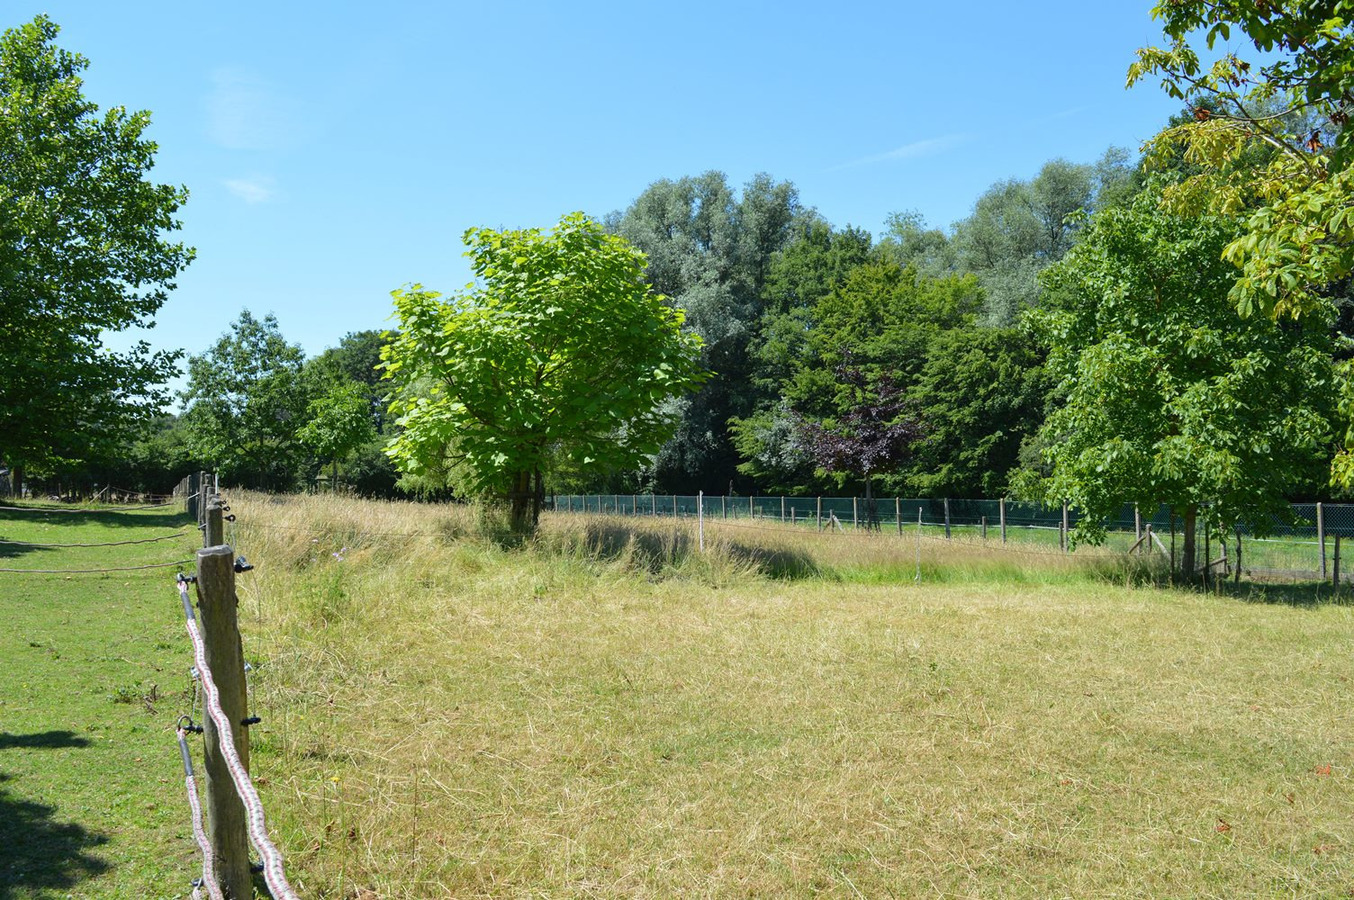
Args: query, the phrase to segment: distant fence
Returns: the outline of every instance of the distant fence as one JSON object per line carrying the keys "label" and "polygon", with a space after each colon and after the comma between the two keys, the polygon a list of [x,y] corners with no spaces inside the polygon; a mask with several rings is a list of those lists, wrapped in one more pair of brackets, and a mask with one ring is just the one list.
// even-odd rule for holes
{"label": "distant fence", "polygon": [[[1264,539],[1255,537],[1256,529],[1244,525],[1226,536],[1236,549],[1218,548],[1216,535],[1207,535],[1200,524],[1196,535],[1200,565],[1224,563],[1229,571],[1242,567],[1249,574],[1283,578],[1354,581],[1353,566],[1341,566],[1341,540],[1354,536],[1354,504],[1315,503],[1292,503],[1290,517],[1271,520]],[[554,495],[552,507],[561,512],[696,519],[701,514],[708,520],[754,520],[819,530],[865,530],[869,525],[868,504],[863,497],[822,497],[631,494]],[[881,532],[899,534],[918,527],[949,538],[1017,544],[1054,544],[1073,553],[1068,534],[1083,518],[1074,510],[1011,500],[875,497],[875,520]],[[1125,503],[1118,515],[1105,523],[1110,535],[1107,546],[1126,551],[1147,541],[1162,548],[1176,563],[1183,543],[1183,521],[1164,505],[1150,511]],[[1214,549],[1224,554],[1221,560],[1211,559]],[[1144,538],[1150,528],[1155,540]]]}

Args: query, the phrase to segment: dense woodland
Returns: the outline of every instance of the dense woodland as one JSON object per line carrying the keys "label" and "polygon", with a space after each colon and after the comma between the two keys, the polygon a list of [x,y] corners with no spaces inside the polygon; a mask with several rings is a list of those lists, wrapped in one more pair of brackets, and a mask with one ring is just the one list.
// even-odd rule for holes
{"label": "dense woodland", "polygon": [[[1040,275],[1076,247],[1096,214],[1112,210],[1129,217],[1171,172],[1145,177],[1141,162],[1115,147],[1094,163],[1052,160],[1031,177],[998,182],[976,199],[971,215],[947,229],[931,228],[916,212],[895,213],[880,239],[861,227],[832,225],[801,199],[793,184],[761,175],[738,190],[719,172],[651,183],[627,209],[606,216],[605,226],[645,251],[649,285],[687,313],[686,324],[704,340],[703,362],[714,375],[699,391],[671,405],[676,432],[645,469],[611,472],[554,471],[547,480],[550,491],[801,494],[863,493],[863,474],[825,467],[806,438],[804,423],[840,420],[866,397],[840,377],[844,364],[860,371],[866,395],[887,376],[919,434],[892,466],[876,473],[875,492],[910,496],[997,497],[1010,495],[1017,471],[1042,468],[1040,427],[1061,404],[1060,382],[1048,365],[1049,343],[1026,311],[1061,307],[1058,283]],[[309,359],[281,333],[275,319],[245,311],[215,345],[188,359],[183,415],[158,418],[146,435],[116,448],[107,460],[52,471],[78,481],[160,491],[187,470],[217,468],[229,482],[277,491],[329,485],[336,470],[339,483],[362,494],[455,494],[450,486],[401,477],[382,451],[398,424],[387,414],[379,351],[391,335],[376,329],[352,332],[339,345]],[[1324,495],[1334,441],[1333,409],[1325,409],[1327,440],[1287,492],[1305,498]],[[1222,327],[1242,331],[1244,319],[1224,306]],[[1337,328],[1323,340],[1334,347]]]}
{"label": "dense woodland", "polygon": [[[1157,6],[1168,45],[1141,49],[1128,79],[1158,78],[1183,107],[1139,155],[1112,147],[1098,160],[1055,160],[986,189],[963,220],[936,228],[899,197],[882,233],[825,219],[792,183],[763,174],[738,187],[718,170],[652,182],[624,209],[599,218],[605,234],[643,252],[646,287],[679,317],[705,373],[662,403],[668,435],[637,465],[581,465],[575,456],[538,447],[532,471],[548,492],[862,493],[963,498],[1011,496],[1063,502],[1095,515],[1127,500],[1168,502],[1188,517],[1206,505],[1217,526],[1276,509],[1287,499],[1331,496],[1352,480],[1349,273],[1354,267],[1354,190],[1346,167],[1350,93],[1340,61],[1354,56],[1338,0],[1327,10],[1194,1]],[[429,370],[413,371],[410,334],[358,329],[310,360],[268,317],[246,310],[215,344],[185,358],[140,347],[83,392],[122,414],[100,417],[55,389],[3,396],[8,436],[0,452],[35,485],[163,490],[189,469],[214,468],[230,483],[279,491],[337,486],[368,495],[467,496],[465,473],[453,464],[396,467],[386,449],[400,444],[412,411],[446,388]],[[120,328],[153,314],[192,251],[164,241],[182,194],[142,181],[152,214],[125,221],[126,265],[89,278],[91,296],[112,282],[160,285],[153,291],[91,305],[69,356],[90,355],[100,328]],[[143,113],[99,121],[68,80],[85,63],[54,47],[55,27],[42,18],[5,36],[7,60],[33,57],[62,109],[71,154],[110,154],[139,137]],[[57,260],[38,271],[17,242],[6,243],[7,311],[21,296],[77,295],[60,278],[85,277],[88,260]],[[1234,27],[1276,58],[1261,68],[1228,53],[1204,68],[1188,40],[1227,38]],[[11,369],[33,341],[20,313],[0,327]],[[172,416],[161,385],[181,361],[189,377]],[[36,112],[6,106],[2,135],[22,135]],[[36,370],[11,372],[0,384],[39,383]],[[481,231],[482,249],[516,238]],[[473,308],[474,297],[451,300],[444,310]],[[6,175],[20,188],[37,170]],[[20,431],[43,415],[41,435]]]}
{"label": "dense woodland", "polygon": [[[675,432],[648,466],[634,471],[550,472],[548,489],[558,492],[825,494],[864,492],[863,474],[826,467],[806,438],[804,423],[840,420],[867,397],[841,377],[844,364],[860,371],[866,396],[887,376],[919,434],[893,466],[875,473],[877,493],[960,498],[1008,496],[1020,466],[1042,468],[1040,430],[1066,390],[1048,364],[1050,344],[1027,311],[1062,307],[1061,281],[1040,274],[1068,256],[1098,212],[1131,216],[1174,173],[1157,171],[1149,180],[1140,161],[1115,147],[1094,163],[1051,160],[1030,178],[998,182],[976,199],[971,215],[946,229],[932,228],[914,211],[894,213],[882,238],[854,225],[835,226],[802,201],[793,184],[761,174],[738,190],[719,171],[652,183],[625,210],[608,214],[604,224],[648,255],[648,285],[686,313],[687,327],[703,338],[703,362],[714,376],[695,393],[672,404]],[[219,470],[229,483],[274,490],[305,489],[337,483],[362,494],[455,496],[454,486],[401,477],[382,449],[399,426],[388,413],[379,351],[392,335],[377,328],[352,332],[335,347],[309,359],[282,334],[275,319],[245,310],[216,344],[187,359],[188,386],[178,399],[185,412],[157,417],[133,440],[112,444],[101,458],[61,463],[32,473],[72,487],[112,484],[134,490],[160,491],[198,467]],[[1324,495],[1335,435],[1333,409],[1325,409],[1327,440],[1287,492],[1306,498]],[[1223,305],[1221,327],[1241,331],[1246,320]],[[1333,348],[1344,333],[1335,326],[1322,342]]]}

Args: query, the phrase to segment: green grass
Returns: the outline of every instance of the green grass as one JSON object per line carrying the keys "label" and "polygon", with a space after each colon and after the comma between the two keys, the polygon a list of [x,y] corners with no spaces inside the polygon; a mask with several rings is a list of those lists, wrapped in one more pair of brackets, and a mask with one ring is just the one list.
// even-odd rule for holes
{"label": "green grass", "polygon": [[[915,543],[886,537],[791,534],[711,524],[703,554],[687,526],[558,514],[527,547],[506,551],[459,508],[240,495],[238,545],[259,568],[239,580],[246,657],[252,661],[252,766],[293,883],[306,898],[791,896],[1096,897],[1346,896],[1354,874],[1348,831],[1354,718],[1348,710],[1352,608],[1308,589],[1248,586],[1223,597],[1149,586],[1159,573],[1125,566],[1119,557],[993,550],[968,542],[923,541],[918,585]],[[169,579],[24,578],[23,602],[7,587],[0,611],[6,666],[0,676],[0,732],[54,737],[41,746],[0,746],[3,804],[46,803],[48,828],[77,828],[62,847],[105,861],[99,872],[47,855],[66,872],[61,884],[0,880],[0,897],[178,897],[197,870],[170,727],[185,701],[187,646]],[[159,684],[156,716],[137,705],[148,684]]]}
{"label": "green grass", "polygon": [[[195,863],[173,728],[177,715],[188,710],[189,655],[172,582],[173,568],[102,575],[33,575],[0,573],[0,827],[0,898],[75,897],[184,897]],[[84,544],[135,539],[171,533],[190,524],[186,517],[163,509],[78,515],[0,512],[0,540]],[[175,540],[110,548],[36,549],[0,543],[0,568],[80,569],[151,564],[189,558],[199,541],[195,529]]]}

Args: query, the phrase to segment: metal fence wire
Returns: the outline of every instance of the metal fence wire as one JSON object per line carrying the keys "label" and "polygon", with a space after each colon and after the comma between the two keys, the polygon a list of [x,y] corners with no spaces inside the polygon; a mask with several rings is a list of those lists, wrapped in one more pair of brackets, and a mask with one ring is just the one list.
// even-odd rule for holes
{"label": "metal fence wire", "polygon": [[[1263,529],[1245,523],[1226,535],[1207,534],[1202,523],[1196,523],[1196,564],[1212,563],[1231,571],[1238,563],[1247,574],[1285,578],[1354,580],[1354,565],[1344,566],[1342,540],[1354,537],[1354,504],[1308,503],[1291,503],[1287,516],[1273,516]],[[861,531],[871,527],[869,503],[864,497],[821,497],[641,494],[554,495],[546,505],[560,512],[688,519],[703,513],[708,520],[759,520],[804,528]],[[882,534],[920,528],[953,539],[1051,546],[1075,552],[1076,547],[1063,532],[1076,528],[1082,517],[1073,509],[1012,500],[876,497],[874,523]],[[1126,551],[1140,544],[1148,527],[1173,560],[1180,560],[1185,543],[1184,522],[1164,505],[1150,510],[1126,503],[1115,517],[1104,523],[1108,532],[1106,547]]]}

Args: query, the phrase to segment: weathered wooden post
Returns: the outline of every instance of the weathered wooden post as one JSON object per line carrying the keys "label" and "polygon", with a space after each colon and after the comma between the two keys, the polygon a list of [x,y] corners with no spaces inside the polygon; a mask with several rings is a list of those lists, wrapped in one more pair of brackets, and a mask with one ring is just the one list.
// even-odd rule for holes
{"label": "weathered wooden post", "polygon": [[1004,545],[1007,541],[1006,502],[1004,497],[999,500],[999,509],[1001,540]]}
{"label": "weathered wooden post", "polygon": [[678,512],[677,499],[676,495],[671,495],[673,514],[674,520],[678,518]]}
{"label": "weathered wooden post", "polygon": [[1135,540],[1139,542],[1142,538],[1142,521],[1139,506],[1136,502],[1134,505],[1134,514]]}
{"label": "weathered wooden post", "polygon": [[817,498],[816,521],[817,528],[821,533],[822,527],[822,499],[820,495]]}
{"label": "weathered wooden post", "polygon": [[981,539],[985,542],[987,538],[987,528],[988,520],[986,514],[981,517],[980,523]]}
{"label": "weathered wooden post", "polygon": [[203,530],[203,547],[209,547],[224,545],[224,526],[222,506],[219,496],[214,495],[206,502],[205,526]]}
{"label": "weathered wooden post", "polygon": [[727,520],[728,516],[727,500],[728,500],[727,495],[721,495],[721,511],[723,519]]}
{"label": "weathered wooden post", "polygon": [[899,497],[895,497],[895,518],[898,535],[901,537],[903,533],[901,514],[901,502]]}
{"label": "weathered wooden post", "polygon": [[786,520],[786,500],[785,496],[781,496],[781,514],[780,518],[782,525]]}
{"label": "weathered wooden post", "polygon": [[945,536],[947,540],[951,538],[951,524],[949,498],[943,498]]}
{"label": "weathered wooden post", "polygon": [[1242,566],[1242,539],[1240,526],[1236,527],[1236,566],[1233,580],[1235,584],[1239,584]]}
{"label": "weathered wooden post", "polygon": [[754,501],[754,496],[750,495],[749,498],[749,520],[755,520]]}
{"label": "weathered wooden post", "polygon": [[[221,706],[232,727],[236,751],[247,772],[249,762],[248,735],[243,723],[247,715],[247,703],[243,651],[237,622],[237,599],[235,593],[234,552],[229,546],[215,545],[197,551],[197,589],[199,616],[207,666],[219,693]],[[228,771],[220,746],[221,739],[231,739],[231,735],[221,736],[209,715],[203,723],[205,751],[205,792],[207,800],[208,835],[215,857],[217,874],[227,897],[244,900],[253,896],[245,809]]]}
{"label": "weathered wooden post", "polygon": [[1067,503],[1063,502],[1060,534],[1061,548],[1064,552],[1068,552],[1070,544],[1069,537],[1069,512]]}
{"label": "weathered wooden post", "polygon": [[853,496],[852,500],[853,504],[853,531],[858,531],[858,498]]}

